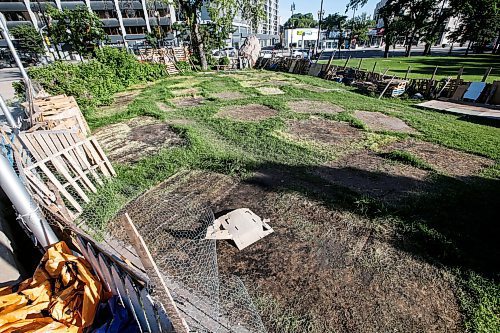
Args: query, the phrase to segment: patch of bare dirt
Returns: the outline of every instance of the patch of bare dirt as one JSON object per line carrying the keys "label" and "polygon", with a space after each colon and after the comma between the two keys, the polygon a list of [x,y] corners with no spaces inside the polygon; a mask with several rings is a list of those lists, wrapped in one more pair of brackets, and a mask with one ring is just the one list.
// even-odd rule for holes
{"label": "patch of bare dirt", "polygon": [[287,132],[293,139],[311,141],[325,145],[340,146],[345,146],[361,140],[364,138],[364,134],[362,130],[352,127],[347,123],[327,120],[320,118],[313,118],[305,120],[291,120],[287,122],[288,127]]}
{"label": "patch of bare dirt", "polygon": [[123,163],[131,163],[136,162],[143,158],[154,154],[166,147],[176,147],[185,144],[185,140],[172,130],[170,124],[162,122],[150,117],[139,117],[125,122],[106,126],[97,130],[94,134],[97,139],[106,152],[111,161]]}
{"label": "patch of bare dirt", "polygon": [[257,104],[248,104],[246,105],[226,106],[221,108],[217,115],[221,117],[233,118],[237,120],[252,121],[258,121],[266,119],[277,115],[277,111],[269,107],[263,105]]}
{"label": "patch of bare dirt", "polygon": [[386,160],[372,152],[367,151],[360,151],[349,154],[316,170],[315,173],[324,179],[334,184],[346,187],[356,192],[376,198],[389,203],[393,203],[398,201],[403,198],[420,192],[428,186],[425,181],[431,172],[419,169],[415,167]]}
{"label": "patch of bare dirt", "polygon": [[156,104],[158,108],[162,111],[167,112],[171,112],[175,110],[170,106],[166,104],[161,102],[157,102]]}
{"label": "patch of bare dirt", "polygon": [[320,113],[337,114],[345,110],[339,106],[326,102],[321,101],[307,100],[301,100],[299,101],[292,101],[287,103],[288,106],[292,111],[300,113],[308,113],[312,114],[316,113]]}
{"label": "patch of bare dirt", "polygon": [[205,98],[200,96],[191,96],[189,97],[178,97],[171,99],[172,104],[179,108],[186,107],[193,107],[201,105],[205,102]]}
{"label": "patch of bare dirt", "polygon": [[231,100],[242,99],[247,97],[246,95],[240,92],[236,91],[223,91],[225,92],[221,92],[212,94],[213,97],[224,100]]}
{"label": "patch of bare dirt", "polygon": [[110,105],[97,108],[95,114],[96,117],[105,117],[113,115],[121,112],[126,110],[126,109],[134,100],[140,93],[141,91],[139,88],[134,90],[129,90],[115,94],[113,103]]}
{"label": "patch of bare dirt", "polygon": [[193,95],[198,95],[200,92],[198,88],[194,87],[195,88],[177,89],[176,89],[169,91],[175,96],[185,96],[190,95],[195,96]]}
{"label": "patch of bare dirt", "polygon": [[[431,265],[394,246],[398,236],[390,223],[381,222],[373,223],[368,219],[343,210],[331,208],[298,192],[281,191],[278,187],[263,187],[250,181],[245,182],[228,176],[210,172],[192,171],[172,178],[159,185],[130,205],[136,208],[127,209],[134,220],[134,211],[148,211],[158,200],[163,201],[166,197],[182,197],[193,206],[210,204],[216,214],[241,207],[248,207],[260,216],[268,218],[275,232],[240,252],[227,241],[217,242],[220,273],[235,274],[244,280],[251,293],[264,301],[260,314],[269,332],[283,332],[283,327],[276,318],[295,316],[299,320],[295,332],[358,332],[362,333],[387,332],[462,332],[461,319],[458,302],[453,292],[453,280],[446,273]],[[182,214],[184,207],[173,207],[167,214]]]}
{"label": "patch of bare dirt", "polygon": [[255,88],[260,94],[265,95],[280,95],[286,93],[280,89],[276,87],[258,87],[256,88]]}
{"label": "patch of bare dirt", "polygon": [[366,124],[369,129],[376,131],[391,131],[407,133],[416,133],[416,131],[405,123],[405,122],[397,118],[389,116],[379,112],[355,111],[354,116],[362,121]]}
{"label": "patch of bare dirt", "polygon": [[389,152],[395,150],[402,150],[407,151],[425,161],[432,166],[438,171],[457,177],[468,177],[478,173],[483,169],[495,165],[494,161],[490,159],[452,149],[437,144],[411,139],[394,143],[384,147],[383,152]]}

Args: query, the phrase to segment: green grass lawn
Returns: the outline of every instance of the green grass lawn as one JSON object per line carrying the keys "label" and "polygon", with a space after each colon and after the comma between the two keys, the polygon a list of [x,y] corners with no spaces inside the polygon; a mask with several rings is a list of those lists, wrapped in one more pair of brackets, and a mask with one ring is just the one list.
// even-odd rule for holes
{"label": "green grass lawn", "polygon": [[[374,150],[385,144],[411,137],[493,160],[495,165],[468,179],[460,180],[435,171],[429,164],[404,151],[396,150],[383,156],[393,163],[400,163],[433,173],[434,190],[396,207],[389,207],[379,201],[354,194],[336,187],[326,191],[302,190],[333,210],[342,208],[370,220],[374,228],[384,229],[384,222],[396,229],[402,240],[404,250],[452,275],[457,282],[456,296],[460,301],[465,327],[472,332],[498,332],[500,328],[500,305],[498,227],[498,201],[500,197],[500,126],[455,115],[419,109],[406,102],[389,99],[380,100],[360,95],[341,85],[313,77],[258,71],[243,73],[240,78],[225,74],[211,75],[193,74],[189,78],[179,77],[168,78],[146,88],[125,108],[108,115],[97,112],[88,114],[88,121],[93,129],[120,122],[139,116],[151,116],[166,122],[171,122],[174,129],[187,140],[188,145],[163,150],[132,165],[115,165],[119,176],[108,184],[105,195],[97,195],[87,209],[101,212],[100,218],[103,222],[113,216],[125,203],[183,169],[212,171],[243,178],[269,165],[291,172],[298,179],[309,182],[312,187],[321,180],[307,172],[335,159],[343,153],[311,143],[293,140],[282,134],[287,130],[287,121],[312,119],[310,114],[296,113],[286,105],[290,100],[309,100],[329,102],[345,110],[337,114],[320,114],[315,116],[323,119],[346,122],[366,134],[366,140],[348,148]],[[362,67],[371,67],[374,61],[378,61],[378,71],[388,67],[401,76],[409,63],[415,67],[412,75],[425,76],[436,65],[443,66],[438,75],[452,75],[462,65],[466,66],[466,79],[480,79],[483,68],[496,65],[495,76],[500,78],[498,57],[472,56],[468,58],[438,57],[382,60],[378,59],[367,60]],[[380,112],[401,119],[417,131],[413,134],[372,131],[353,114],[356,110]],[[228,106],[234,108],[248,104],[258,104],[268,106],[277,112],[274,116],[260,121],[239,121],[217,115],[221,107]],[[204,104],[192,107],[176,107],[172,104],[174,85],[184,88],[195,85],[206,99]],[[254,87],[268,80],[278,77],[283,80],[293,80],[294,84],[283,85],[283,95],[262,96]],[[212,93],[232,91],[244,94],[244,99],[231,100],[214,98]],[[304,85],[331,88],[330,92],[316,92],[303,89]],[[161,109],[161,103],[172,108],[167,112]],[[240,83],[253,78],[251,85]]]}
{"label": "green grass lawn", "polygon": [[[383,58],[375,58],[363,59],[361,68],[371,71],[376,62],[376,72],[384,72],[388,69],[387,74],[403,77],[410,65],[411,69],[410,78],[430,78],[436,66],[439,66],[436,76],[439,79],[449,77],[456,77],[459,70],[463,65],[464,69],[462,78],[467,81],[481,81],[485,72],[489,66],[493,68],[487,82],[492,82],[495,80],[500,80],[500,56],[496,55],[470,55],[466,57],[446,56],[417,56],[408,58],[404,57],[398,57],[385,59]],[[353,59],[349,61],[348,66],[353,67],[357,67],[359,63],[359,59]],[[333,64],[343,66],[347,60],[334,60]],[[321,61],[326,63],[328,61]]]}

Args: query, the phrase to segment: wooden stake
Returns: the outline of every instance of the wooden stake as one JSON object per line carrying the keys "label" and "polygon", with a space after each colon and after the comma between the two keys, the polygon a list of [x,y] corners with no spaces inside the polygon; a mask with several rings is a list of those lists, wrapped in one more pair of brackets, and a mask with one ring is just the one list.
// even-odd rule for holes
{"label": "wooden stake", "polygon": [[332,62],[335,55],[335,51],[333,51],[329,59],[327,66],[327,70],[329,70],[329,66],[330,67]]}
{"label": "wooden stake", "polygon": [[376,69],[377,63],[377,62],[375,62],[373,66],[372,73],[371,71],[371,76],[372,78]]}
{"label": "wooden stake", "polygon": [[379,99],[383,98],[382,97],[385,93],[389,87],[390,85],[393,81],[396,76],[394,75],[390,80],[378,98]]}
{"label": "wooden stake", "polygon": [[351,58],[350,54],[349,56],[345,63],[344,68],[344,70],[347,66],[347,65]]}
{"label": "wooden stake", "polygon": [[486,81],[490,74],[492,70],[492,67],[489,67],[486,71],[482,79],[482,82],[486,82]]}
{"label": "wooden stake", "polygon": [[359,71],[360,70],[363,59],[364,58],[360,58],[357,69]]}
{"label": "wooden stake", "polygon": [[122,217],[123,225],[138,256],[144,267],[147,274],[158,288],[162,288],[162,290],[156,290],[162,294],[162,299],[166,301],[163,304],[176,332],[182,332],[186,333],[190,332],[188,325],[181,316],[179,311],[159,270],[151,255],[147,246],[127,213]]}
{"label": "wooden stake", "polygon": [[[460,80],[464,70],[464,69],[463,65],[459,70],[457,76],[457,81],[458,81]],[[458,85],[458,82],[457,83]]]}
{"label": "wooden stake", "polygon": [[411,70],[411,66],[408,66],[408,68],[405,75],[404,79],[406,80]]}
{"label": "wooden stake", "polygon": [[438,69],[438,66],[436,66],[432,75],[431,80],[430,78],[431,81],[434,80],[436,74]]}

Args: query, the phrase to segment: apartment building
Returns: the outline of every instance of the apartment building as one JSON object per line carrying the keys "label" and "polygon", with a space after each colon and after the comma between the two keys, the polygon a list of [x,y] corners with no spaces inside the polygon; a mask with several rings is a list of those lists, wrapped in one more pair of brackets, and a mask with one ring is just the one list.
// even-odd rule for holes
{"label": "apartment building", "polygon": [[[436,45],[448,45],[451,43],[449,39],[449,34],[457,28],[459,24],[459,19],[456,17],[451,17],[446,20],[441,28],[441,33],[440,37],[436,43]],[[383,29],[383,20],[380,18],[379,11],[389,0],[382,0],[377,3],[375,8],[373,17],[377,22],[377,30]],[[449,7],[448,0],[436,0],[436,2],[442,5],[442,10],[448,10]],[[382,35],[378,34],[379,41]]]}
{"label": "apartment building", "polygon": [[160,26],[166,37],[171,37],[173,40],[173,35],[168,33],[172,24],[176,19],[175,11],[172,5],[167,5],[164,1],[146,0],[81,0],[77,1],[59,0],[2,0],[0,3],[0,11],[5,15],[7,22],[7,26],[10,28],[20,24],[32,24],[38,29],[45,30],[48,18],[45,12],[48,6],[52,6],[61,9],[74,9],[80,6],[85,6],[94,12],[100,17],[111,44],[121,44],[125,43],[129,45],[144,41],[145,34]]}

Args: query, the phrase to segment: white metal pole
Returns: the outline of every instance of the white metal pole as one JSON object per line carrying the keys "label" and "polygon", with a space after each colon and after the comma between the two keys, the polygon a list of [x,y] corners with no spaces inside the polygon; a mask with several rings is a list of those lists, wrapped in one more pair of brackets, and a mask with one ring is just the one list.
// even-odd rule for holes
{"label": "white metal pole", "polygon": [[118,19],[122,33],[123,42],[125,47],[128,53],[128,43],[126,39],[126,32],[125,28],[121,11],[118,0],[114,0],[114,3]]}
{"label": "white metal pole", "polygon": [[7,158],[0,153],[0,186],[11,202],[22,220],[26,226],[41,245],[46,247],[59,241],[50,226],[42,216],[38,207],[33,201],[30,195],[10,164]]}
{"label": "white metal pole", "polygon": [[147,8],[146,0],[141,0],[142,7],[143,9],[145,22],[146,24],[146,28],[148,33],[151,33],[151,29],[149,19],[149,14]]}
{"label": "white metal pole", "polygon": [[11,113],[2,96],[0,94],[0,107],[2,110],[9,125],[12,129],[14,129],[18,128],[17,124],[14,119]]}
{"label": "white metal pole", "polygon": [[5,17],[1,12],[0,14],[0,27],[2,35],[6,42],[16,63],[16,64],[20,71],[27,85],[28,84],[31,88],[30,80],[24,67],[12,43],[8,30]]}

